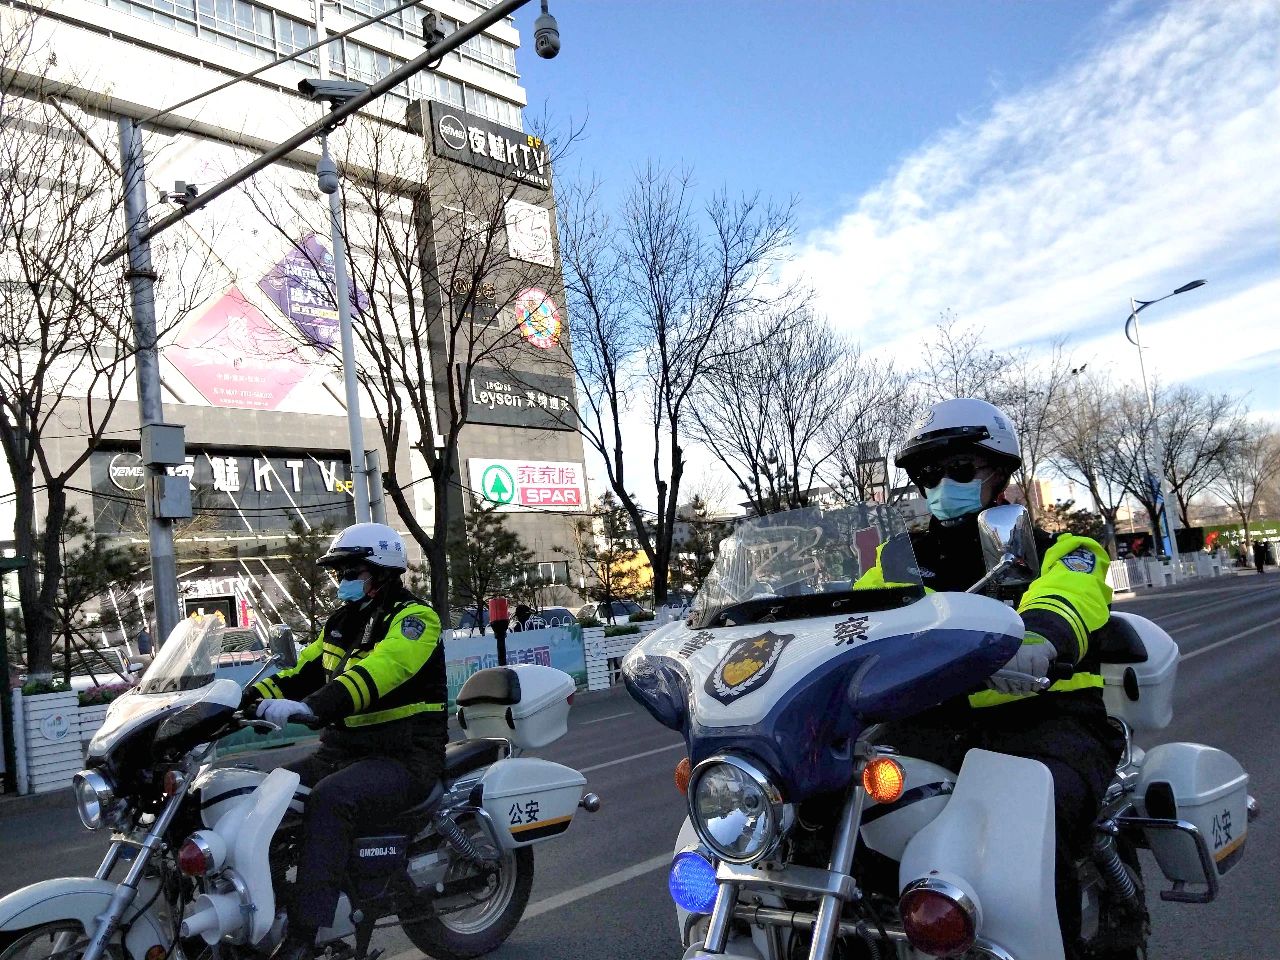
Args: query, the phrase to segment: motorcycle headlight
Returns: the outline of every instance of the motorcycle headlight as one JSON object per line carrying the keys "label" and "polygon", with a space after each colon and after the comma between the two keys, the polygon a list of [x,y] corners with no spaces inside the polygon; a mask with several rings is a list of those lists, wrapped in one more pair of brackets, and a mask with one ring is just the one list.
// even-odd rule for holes
{"label": "motorcycle headlight", "polygon": [[107,778],[97,771],[87,770],[75,775],[72,783],[80,818],[86,829],[95,830],[101,828],[115,811],[116,799],[113,786]]}
{"label": "motorcycle headlight", "polygon": [[764,858],[775,848],[790,820],[790,810],[766,775],[752,763],[739,757],[726,755],[710,758],[699,764],[692,772],[688,792],[692,823],[700,839],[718,858],[735,863],[750,863]]}

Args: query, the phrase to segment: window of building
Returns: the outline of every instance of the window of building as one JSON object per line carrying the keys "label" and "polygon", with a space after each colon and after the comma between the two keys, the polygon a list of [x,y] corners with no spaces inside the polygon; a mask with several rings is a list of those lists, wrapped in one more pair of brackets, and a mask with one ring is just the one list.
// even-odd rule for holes
{"label": "window of building", "polygon": [[106,0],[106,5],[129,14],[190,35],[196,35],[195,0]]}
{"label": "window of building", "polygon": [[233,49],[259,56],[265,53],[275,56],[276,50],[273,12],[269,9],[243,0],[197,0],[197,18],[202,37]]}

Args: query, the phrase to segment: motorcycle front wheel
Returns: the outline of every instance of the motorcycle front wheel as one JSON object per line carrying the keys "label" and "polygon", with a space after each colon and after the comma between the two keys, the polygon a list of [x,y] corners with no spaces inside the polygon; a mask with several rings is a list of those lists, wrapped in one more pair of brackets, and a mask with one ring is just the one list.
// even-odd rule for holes
{"label": "motorcycle front wheel", "polygon": [[[0,933],[0,960],[78,960],[90,940],[80,923],[73,920],[61,920],[20,931]],[[106,960],[122,960],[124,952],[118,941],[107,946]]]}
{"label": "motorcycle front wheel", "polygon": [[436,960],[467,960],[493,951],[507,939],[520,921],[530,895],[534,870],[533,850],[527,847],[503,853],[497,874],[482,891],[468,892],[441,900],[424,891],[417,894],[402,911],[401,915],[426,917],[402,923],[402,929],[415,947]]}

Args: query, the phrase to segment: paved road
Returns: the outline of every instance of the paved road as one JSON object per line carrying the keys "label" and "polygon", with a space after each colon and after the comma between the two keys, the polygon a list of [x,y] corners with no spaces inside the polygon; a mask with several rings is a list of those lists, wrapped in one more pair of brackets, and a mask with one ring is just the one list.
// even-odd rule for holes
{"label": "paved road", "polygon": [[[1280,697],[1280,576],[1240,576],[1118,601],[1120,608],[1154,618],[1175,636],[1183,650],[1174,724],[1144,745],[1171,740],[1199,740],[1233,752],[1251,774],[1251,791],[1264,803],[1264,818],[1253,825],[1244,859],[1224,881],[1221,899],[1210,905],[1179,905],[1160,902],[1152,882],[1151,901],[1155,930],[1150,956],[1164,960],[1269,960],[1280,955],[1280,839]],[[499,960],[678,958],[680,952],[663,869],[683,813],[682,800],[671,784],[671,770],[681,754],[679,742],[618,691],[574,706],[570,734],[539,754],[581,768],[605,805],[595,817],[580,813],[568,835],[537,847],[537,873],[529,913],[508,943],[491,955]],[[93,871],[101,850],[101,839],[82,830],[69,803],[8,801],[0,805],[0,893],[42,877]],[[402,936],[383,934],[392,960],[419,958]],[[1158,873],[1152,860],[1145,861],[1149,878]]]}

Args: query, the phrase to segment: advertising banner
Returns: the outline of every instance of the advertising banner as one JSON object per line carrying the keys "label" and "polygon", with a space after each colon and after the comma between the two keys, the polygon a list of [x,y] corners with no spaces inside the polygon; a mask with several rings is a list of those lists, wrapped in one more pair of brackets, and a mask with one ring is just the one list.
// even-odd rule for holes
{"label": "advertising banner", "polygon": [[512,258],[547,267],[554,267],[554,254],[552,241],[550,212],[546,208],[513,199],[507,202],[505,208],[505,222],[508,239],[508,251]]}
{"label": "advertising banner", "polygon": [[[577,624],[509,633],[507,639],[508,664],[535,663],[560,669],[572,677],[580,690],[586,688],[587,677],[582,628]],[[455,631],[445,642],[449,703],[453,704],[460,688],[471,675],[481,669],[498,666],[495,639],[492,634],[466,636],[465,632]]]}
{"label": "advertising banner", "polygon": [[233,287],[184,331],[173,345],[164,350],[164,357],[214,406],[267,410],[276,410],[292,389],[304,380],[312,368],[297,359],[298,345],[269,321],[263,313],[247,301],[239,289]]}
{"label": "advertising banner", "polygon": [[[472,375],[468,383],[468,422],[535,429],[574,430],[576,420],[573,405],[573,383],[571,378],[477,366],[472,369]],[[463,365],[459,364],[459,377],[463,377]]]}
{"label": "advertising banner", "polygon": [[[336,286],[335,266],[332,253],[311,234],[304,239],[300,247],[294,247],[259,283],[259,287],[313,344],[325,350],[333,348],[339,339],[339,317],[331,294]],[[369,298],[349,282],[349,294],[353,314],[359,314],[369,307]]]}
{"label": "advertising banner", "polygon": [[571,512],[586,510],[587,500],[585,470],[583,464],[574,462],[525,461],[469,458],[468,463],[471,489],[473,497],[491,504],[500,512],[513,512],[532,509]]}

